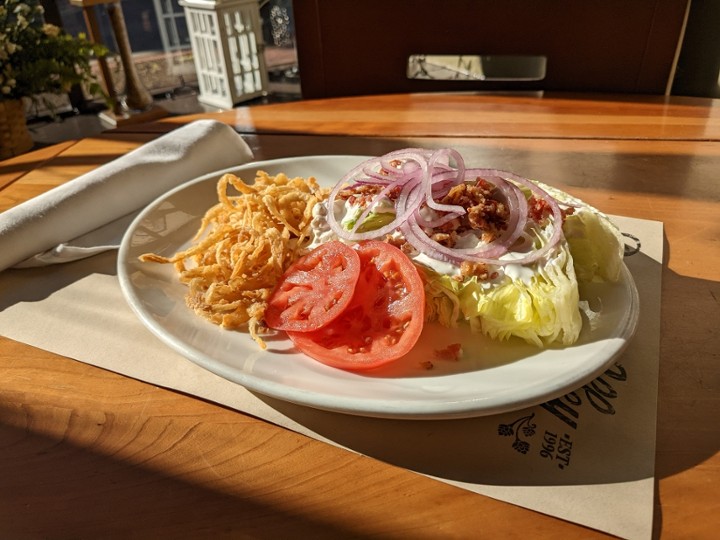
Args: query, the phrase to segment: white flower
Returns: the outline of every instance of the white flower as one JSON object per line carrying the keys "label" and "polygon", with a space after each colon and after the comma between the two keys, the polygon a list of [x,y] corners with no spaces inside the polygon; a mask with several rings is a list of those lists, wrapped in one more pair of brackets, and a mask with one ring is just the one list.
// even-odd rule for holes
{"label": "white flower", "polygon": [[4,94],[10,94],[11,90],[11,87],[6,85],[7,86],[2,86],[2,88],[0,88],[0,91]]}
{"label": "white flower", "polygon": [[19,3],[16,7],[14,11],[14,13],[19,14],[25,14],[30,13],[31,9],[29,5],[25,3]]}
{"label": "white flower", "polygon": [[43,25],[42,30],[45,35],[52,37],[56,37],[58,36],[60,32],[60,28],[58,26],[51,24],[47,23]]}

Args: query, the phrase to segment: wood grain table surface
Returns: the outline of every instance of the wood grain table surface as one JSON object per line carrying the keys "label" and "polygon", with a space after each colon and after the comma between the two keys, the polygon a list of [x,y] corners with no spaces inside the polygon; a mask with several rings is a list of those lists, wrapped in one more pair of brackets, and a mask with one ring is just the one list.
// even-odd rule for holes
{"label": "wood grain table surface", "polygon": [[[258,159],[317,154],[377,154],[409,146],[455,147],[473,164],[511,170],[562,188],[606,212],[665,223],[665,258],[663,267],[654,536],[664,538],[715,538],[720,527],[720,323],[720,101],[689,98],[618,96],[424,94],[349,98],[269,104],[127,126],[82,140],[65,142],[0,162],[0,212],[113,159],[167,131],[200,117],[222,120],[243,133]],[[361,455],[357,455],[190,396],[163,389],[0,337],[0,538],[603,538],[599,532],[459,489]]]}

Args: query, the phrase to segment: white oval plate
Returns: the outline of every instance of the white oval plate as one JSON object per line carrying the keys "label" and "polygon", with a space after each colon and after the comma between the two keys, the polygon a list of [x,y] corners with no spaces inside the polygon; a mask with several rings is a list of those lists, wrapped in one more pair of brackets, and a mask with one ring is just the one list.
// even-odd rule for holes
{"label": "white oval plate", "polygon": [[[637,291],[630,272],[625,268],[619,284],[594,284],[581,290],[581,296],[594,304],[600,300],[603,312],[597,327],[590,331],[586,323],[578,343],[570,347],[539,350],[520,341],[496,342],[471,333],[465,328],[451,330],[428,323],[418,344],[409,355],[392,365],[367,373],[355,373],[327,367],[297,352],[284,334],[267,338],[268,350],[261,350],[246,332],[224,330],[195,315],[185,304],[186,287],[180,283],[172,265],[138,262],[138,255],[149,252],[170,255],[188,246],[206,210],[217,202],[216,183],[222,172],[232,172],[251,183],[260,168],[271,174],[283,172],[291,176],[315,176],[322,185],[333,185],[345,172],[365,158],[358,156],[314,156],[258,162],[205,176],[170,191],[143,210],[128,229],[119,251],[118,274],[123,294],[139,318],[162,341],[182,355],[206,369],[257,393],[316,408],[372,417],[427,419],[472,417],[506,412],[538,404],[576,389],[603,372],[625,348],[636,327],[639,303]],[[463,343],[464,355],[459,361],[435,360],[434,351],[457,341]],[[430,359],[435,367],[429,371],[421,363]]]}

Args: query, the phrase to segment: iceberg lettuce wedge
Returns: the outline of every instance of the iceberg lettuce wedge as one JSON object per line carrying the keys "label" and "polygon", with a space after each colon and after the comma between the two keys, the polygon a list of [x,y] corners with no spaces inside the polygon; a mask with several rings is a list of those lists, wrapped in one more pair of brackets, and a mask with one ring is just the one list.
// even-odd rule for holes
{"label": "iceberg lettuce wedge", "polygon": [[579,300],[577,281],[573,267],[573,261],[567,246],[563,246],[551,260],[537,268],[530,279],[512,278],[506,274],[501,279],[491,283],[483,282],[474,277],[462,281],[430,271],[426,271],[427,280],[426,295],[428,306],[428,316],[447,326],[454,326],[461,320],[467,321],[472,329],[494,339],[505,340],[514,335],[541,348],[553,343],[569,345],[576,341],[582,327],[582,320],[578,306]]}
{"label": "iceberg lettuce wedge", "polygon": [[[583,325],[578,288],[578,282],[604,281],[611,282],[618,280],[623,262],[623,244],[619,230],[604,214],[576,200],[567,200],[575,208],[575,212],[567,216],[563,229],[565,240],[560,243],[548,259],[531,265],[529,272],[522,273],[523,277],[514,277],[514,272],[499,271],[499,277],[490,281],[481,281],[476,276],[460,280],[455,276],[443,275],[425,267],[427,318],[450,327],[455,326],[461,321],[466,321],[473,330],[494,339],[505,340],[515,336],[539,347],[545,347],[551,344],[570,345],[577,340]],[[547,231],[538,231],[541,239],[546,235]]]}

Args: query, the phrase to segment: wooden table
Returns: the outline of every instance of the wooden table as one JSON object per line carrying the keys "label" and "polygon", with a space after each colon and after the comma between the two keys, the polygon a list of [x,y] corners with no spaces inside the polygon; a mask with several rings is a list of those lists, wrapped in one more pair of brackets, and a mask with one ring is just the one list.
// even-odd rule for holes
{"label": "wooden table", "polygon": [[[468,538],[474,537],[597,538],[604,534],[475,494],[313,440],[234,411],[55,355],[0,337],[0,536],[8,538],[208,537],[249,538],[283,537]],[[720,332],[720,101],[606,96],[485,96],[440,94],[361,97],[266,105],[205,115],[229,123],[245,134],[258,159],[307,154],[376,154],[404,146],[454,146],[471,162],[505,169],[556,184],[609,213],[665,222],[666,252],[663,268],[659,398],[656,467],[657,484],[655,534],[664,538],[712,538],[720,525],[720,427]],[[53,146],[0,163],[0,211],[113,159],[195,116],[125,127],[93,138]]]}

